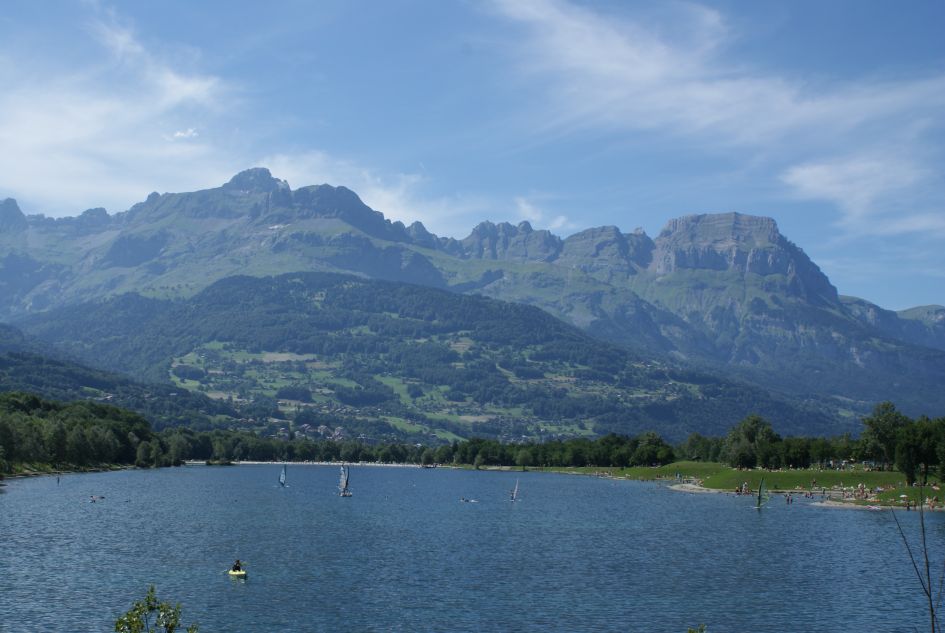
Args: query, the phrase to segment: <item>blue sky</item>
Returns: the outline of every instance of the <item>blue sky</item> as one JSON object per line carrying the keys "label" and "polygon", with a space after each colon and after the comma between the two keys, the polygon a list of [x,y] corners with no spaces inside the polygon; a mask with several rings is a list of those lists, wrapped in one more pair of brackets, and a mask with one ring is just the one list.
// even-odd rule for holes
{"label": "blue sky", "polygon": [[0,16],[0,197],[16,197],[27,214],[74,215],[97,205],[117,213],[154,191],[186,191],[217,186],[242,169],[263,165],[295,187],[326,182],[349,187],[392,220],[421,221],[434,233],[462,238],[480,220],[523,221],[565,236],[591,226],[642,227],[654,237],[668,219],[687,214],[732,211],[769,216],[820,265],[840,291],[895,309],[945,300],[945,2],[783,1],[714,3],[533,0],[434,1],[200,2],[126,3],[6,0]]}

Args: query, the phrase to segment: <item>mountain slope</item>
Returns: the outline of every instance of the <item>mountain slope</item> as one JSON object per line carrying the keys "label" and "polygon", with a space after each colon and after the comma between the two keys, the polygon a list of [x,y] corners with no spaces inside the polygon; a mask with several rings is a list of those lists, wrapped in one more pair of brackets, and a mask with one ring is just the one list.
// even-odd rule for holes
{"label": "mountain slope", "polygon": [[881,332],[888,337],[904,341],[919,346],[945,350],[945,307],[936,305],[928,306],[921,306],[897,312],[889,311],[867,301],[853,297],[841,297],[842,302],[849,313],[867,327]]}
{"label": "mountain slope", "polygon": [[945,377],[945,309],[934,306],[893,313],[859,300],[842,298],[813,261],[782,235],[772,219],[741,214],[697,215],[671,220],[655,239],[640,231],[624,233],[614,226],[589,229],[563,239],[527,224],[481,222],[465,240],[436,237],[417,222],[408,227],[384,218],[344,187],[312,186],[294,190],[262,168],[240,173],[222,187],[190,193],[154,194],[126,212],[110,216],[99,208],[62,220],[24,215],[12,200],[3,203],[0,222],[0,314],[19,319],[53,308],[131,292],[158,299],[191,297],[215,281],[237,274],[260,276],[299,271],[344,272],[371,278],[406,282],[534,305],[596,336],[648,356],[671,357],[695,367],[727,372],[788,395],[826,399],[856,415],[867,413],[876,401],[890,399],[911,415],[945,410],[945,395],[939,387]]}
{"label": "mountain slope", "polygon": [[662,363],[653,362],[593,338],[535,308],[419,286],[324,273],[293,273],[270,278],[234,277],[221,280],[188,300],[170,302],[125,295],[95,304],[65,308],[32,318],[27,326],[31,333],[86,358],[143,378],[173,380],[183,387],[233,401],[278,397],[284,414],[329,424],[339,417],[372,421],[375,435],[388,435],[398,430],[426,429],[443,438],[488,435],[507,439],[639,432],[650,428],[679,441],[693,431],[716,435],[752,411],[768,416],[781,432],[823,434],[855,428],[855,421],[839,422],[809,406],[769,396],[765,391]]}
{"label": "mountain slope", "polygon": [[28,392],[59,401],[92,400],[109,403],[141,413],[158,429],[168,426],[187,425],[206,428],[218,423],[228,426],[238,415],[227,403],[212,400],[201,394],[192,394],[168,384],[141,384],[122,376],[58,357],[50,345],[38,342],[12,327],[0,324],[0,392]]}

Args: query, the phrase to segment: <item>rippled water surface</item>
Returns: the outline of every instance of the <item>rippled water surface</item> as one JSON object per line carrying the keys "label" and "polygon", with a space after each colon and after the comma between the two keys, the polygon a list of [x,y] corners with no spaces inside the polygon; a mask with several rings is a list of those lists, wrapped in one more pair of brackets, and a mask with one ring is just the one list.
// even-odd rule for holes
{"label": "rippled water surface", "polygon": [[[289,465],[287,489],[278,487],[279,465],[247,465],[228,468],[202,467],[76,475],[8,481],[0,494],[0,631],[111,631],[115,619],[154,583],[160,598],[183,604],[184,623],[198,622],[202,631],[683,631],[704,621],[712,632],[929,630],[918,585],[889,513],[816,508],[800,502],[788,507],[778,496],[759,513],[745,497],[674,492],[657,484],[538,473],[485,472],[352,466],[352,499],[336,496],[337,466]],[[945,555],[945,516],[927,516],[938,575]],[[231,580],[224,572],[237,556],[247,562],[248,580]],[[915,535],[917,514],[898,513],[907,530]],[[507,496],[518,478],[522,499],[513,505]],[[106,498],[90,504],[91,494]]]}

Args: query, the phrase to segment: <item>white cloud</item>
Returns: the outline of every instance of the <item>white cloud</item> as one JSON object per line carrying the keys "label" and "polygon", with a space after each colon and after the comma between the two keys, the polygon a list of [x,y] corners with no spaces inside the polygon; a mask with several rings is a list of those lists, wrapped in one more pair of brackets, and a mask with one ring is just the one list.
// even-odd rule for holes
{"label": "white cloud", "polygon": [[[0,194],[19,198],[25,211],[55,216],[75,214],[88,207],[106,205],[112,212],[123,210],[155,189],[178,190],[220,184],[243,165],[210,141],[198,142],[196,128],[180,125],[184,121],[215,115],[230,89],[217,77],[179,71],[158,58],[137,40],[132,29],[119,25],[113,13],[99,12],[90,30],[108,56],[97,64],[56,74],[43,74],[41,81],[27,64],[0,67],[0,127],[0,173],[4,173]],[[187,139],[187,143],[165,143],[162,139]],[[178,130],[169,136],[166,130]]]}
{"label": "white cloud", "polygon": [[221,81],[216,77],[178,71],[153,55],[137,40],[132,29],[121,23],[114,11],[102,11],[101,16],[90,23],[90,30],[100,43],[112,52],[113,58],[122,66],[132,71],[148,90],[152,99],[157,98],[157,107],[170,108],[187,104],[197,104],[207,107],[214,107],[221,96]]}
{"label": "white cloud", "polygon": [[176,131],[171,135],[164,137],[168,140],[172,140],[187,139],[195,138],[199,136],[199,134],[196,129],[192,128],[188,128],[185,130],[180,130]]}
{"label": "white cloud", "polygon": [[[727,48],[737,36],[718,11],[692,4],[661,5],[663,20],[647,22],[608,15],[562,0],[494,0],[491,6],[502,17],[522,27],[525,35],[513,48],[521,72],[545,81],[550,104],[544,114],[541,134],[598,131],[613,133],[655,132],[684,152],[689,142],[703,152],[741,152],[740,162],[781,176],[798,197],[834,202],[843,214],[842,229],[862,232],[861,218],[896,211],[902,221],[887,224],[891,231],[937,225],[927,219],[937,213],[889,205],[895,194],[909,199],[943,197],[942,187],[928,174],[941,171],[941,159],[926,147],[924,130],[945,127],[945,75],[938,70],[923,77],[899,78],[868,77],[857,81],[807,83],[725,60]],[[896,157],[882,156],[875,147],[897,145]],[[851,158],[834,158],[837,147],[845,148]]]}
{"label": "white cloud", "polygon": [[569,229],[574,228],[574,224],[564,215],[557,215],[549,218],[546,212],[541,209],[532,202],[524,197],[519,196],[514,198],[514,203],[517,211],[520,218],[528,221],[537,228],[546,228],[554,230]]}
{"label": "white cloud", "polygon": [[857,156],[849,158],[826,162],[806,163],[792,167],[783,174],[783,180],[794,188],[800,197],[831,200],[842,207],[852,217],[868,216],[877,212],[876,205],[879,200],[893,193],[909,188],[925,176],[924,169],[910,162],[878,156]]}
{"label": "white cloud", "polygon": [[[908,155],[891,152],[881,153],[866,153],[833,160],[805,163],[791,167],[782,174],[783,181],[792,187],[797,197],[833,202],[841,212],[839,226],[851,237],[866,235],[901,235],[913,233],[945,235],[945,211],[934,194],[937,189],[935,175],[931,170]],[[936,206],[940,209],[937,213],[925,210]]]}
{"label": "white cloud", "polygon": [[327,184],[346,187],[356,192],[368,206],[383,213],[387,219],[408,224],[418,220],[430,231],[440,236],[464,237],[476,223],[480,221],[484,212],[493,206],[488,198],[472,195],[437,196],[428,194],[424,189],[429,184],[421,174],[415,173],[398,174],[392,177],[382,176],[375,171],[348,160],[338,158],[319,151],[311,151],[297,154],[275,154],[263,157],[255,164],[268,167],[274,176],[287,180],[292,188],[316,184]]}
{"label": "white cloud", "polygon": [[724,61],[725,45],[735,37],[719,12],[696,5],[676,3],[664,22],[650,24],[596,13],[591,10],[559,0],[493,0],[497,13],[525,27],[526,35],[516,55],[523,70],[549,78],[555,100],[554,125],[582,127],[606,126],[626,130],[658,130],[672,134],[703,135],[726,145],[758,145],[799,135],[810,142],[827,132],[831,139],[886,117],[909,119],[920,112],[939,119],[945,102],[945,75],[909,80],[868,80],[826,88],[819,86],[811,88],[802,83]]}
{"label": "white cloud", "polygon": [[0,158],[0,197],[17,197],[26,213],[44,213],[51,216],[74,215],[89,207],[104,206],[113,212],[126,209],[152,191],[185,191],[219,186],[234,174],[253,165],[269,167],[275,176],[288,180],[293,187],[324,183],[347,186],[390,219],[409,223],[417,219],[438,235],[465,236],[493,205],[490,199],[475,195],[427,195],[428,181],[419,173],[380,174],[374,169],[315,150],[292,153],[274,153],[253,161],[252,140],[224,138],[220,131],[231,120],[238,129],[241,113],[231,111],[240,105],[236,87],[219,77],[181,69],[144,44],[115,11],[90,3],[93,16],[84,32],[101,45],[103,56],[97,63],[39,79],[26,64],[2,64],[6,52],[0,42],[0,112]]}
{"label": "white cloud", "polygon": [[573,229],[577,226],[566,217],[568,216],[558,215],[551,219],[547,227],[552,230]]}
{"label": "white cloud", "polygon": [[100,10],[99,13],[103,14],[103,18],[93,20],[90,24],[90,30],[96,35],[100,42],[108,48],[116,59],[123,60],[147,56],[145,49],[136,39],[130,29],[121,27],[118,23],[116,14],[112,11],[104,11]]}
{"label": "white cloud", "polygon": [[538,222],[542,220],[544,214],[534,205],[523,197],[516,197],[514,200],[520,219],[521,218],[530,222]]}

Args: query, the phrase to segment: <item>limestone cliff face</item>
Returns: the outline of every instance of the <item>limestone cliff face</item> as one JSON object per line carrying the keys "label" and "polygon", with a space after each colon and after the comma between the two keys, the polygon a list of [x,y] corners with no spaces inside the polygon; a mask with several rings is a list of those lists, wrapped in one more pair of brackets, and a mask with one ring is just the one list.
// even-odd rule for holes
{"label": "limestone cliff face", "polygon": [[505,222],[497,224],[486,221],[476,226],[468,237],[461,241],[462,253],[465,258],[525,262],[529,261],[546,262],[553,260],[561,249],[561,240],[546,230],[534,230],[528,222],[524,221],[516,226]]}
{"label": "limestone cliff face", "polygon": [[732,213],[723,214],[687,216],[670,221],[655,240],[655,247],[648,271],[661,277],[682,270],[722,271],[763,277],[782,276],[784,281],[777,284],[792,295],[818,306],[838,305],[838,294],[827,278],[802,250],[780,234],[776,222],[771,218]]}
{"label": "limestone cliff face", "polygon": [[646,268],[651,262],[654,245],[653,241],[641,230],[630,234],[623,234],[615,225],[584,230],[565,239],[562,250],[555,262],[558,265],[577,269],[589,273],[598,273],[603,272],[633,275]]}

